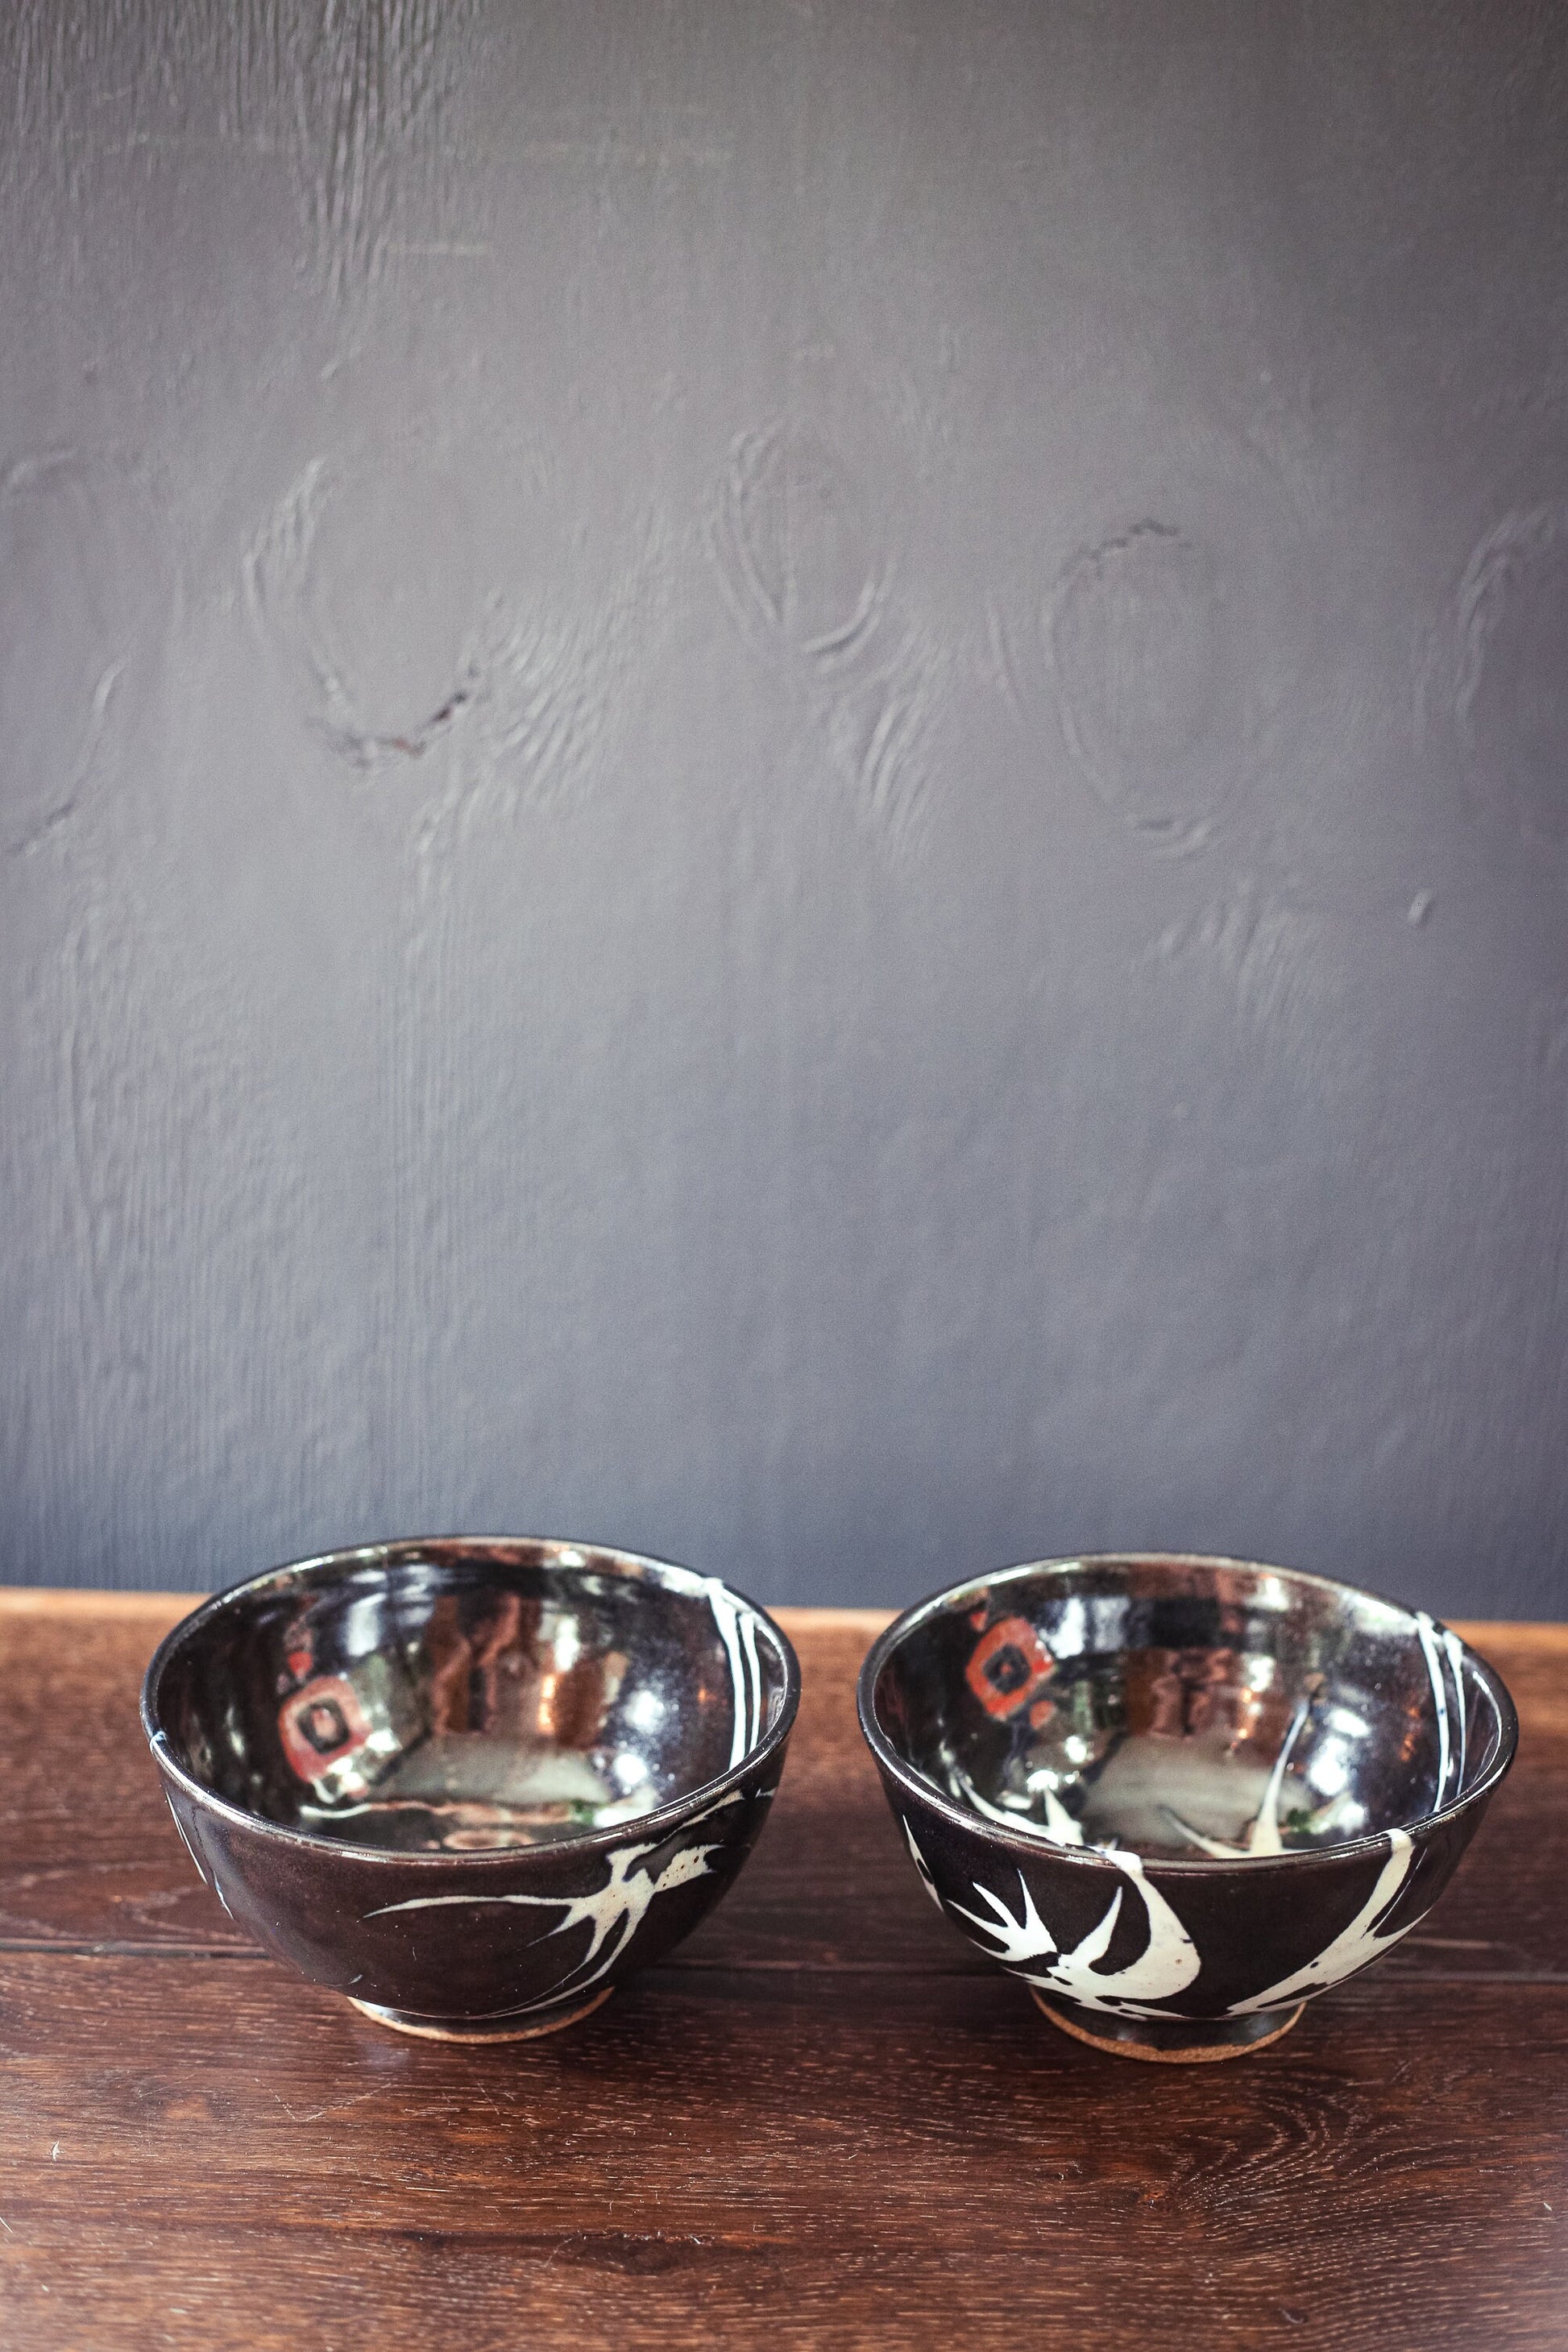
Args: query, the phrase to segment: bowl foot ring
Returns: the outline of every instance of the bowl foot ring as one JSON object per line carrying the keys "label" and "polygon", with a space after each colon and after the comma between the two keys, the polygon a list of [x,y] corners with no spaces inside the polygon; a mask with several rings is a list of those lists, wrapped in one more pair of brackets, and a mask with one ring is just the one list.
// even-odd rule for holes
{"label": "bowl foot ring", "polygon": [[1107,2054],[1142,2062],[1178,2064],[1218,2062],[1247,2056],[1279,2041],[1297,2024],[1306,2003],[1300,2003],[1284,2014],[1265,2012],[1241,2019],[1205,2021],[1118,2020],[1051,2000],[1031,1987],[1032,1999],[1050,2022],[1068,2036]]}
{"label": "bowl foot ring", "polygon": [[594,2013],[610,1998],[615,1987],[606,1986],[584,2001],[531,2022],[520,2022],[516,2017],[498,2017],[489,2021],[455,2018],[450,2020],[423,2016],[381,2006],[347,1995],[352,2006],[376,2023],[414,2037],[468,2044],[520,2042],[542,2037],[565,2029]]}

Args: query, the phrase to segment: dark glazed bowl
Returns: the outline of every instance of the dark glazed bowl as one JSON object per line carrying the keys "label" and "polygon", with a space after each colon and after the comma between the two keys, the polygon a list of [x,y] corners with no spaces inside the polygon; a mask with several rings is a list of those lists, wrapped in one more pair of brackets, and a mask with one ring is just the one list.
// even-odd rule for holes
{"label": "dark glazed bowl", "polygon": [[747,1855],[778,1782],[800,1690],[795,1654],[771,1618],[718,1580],[646,1558],[561,1541],[479,1538],[405,1541],[327,1555],[260,1576],[197,1608],[160,1645],[143,1684],[142,1721],[175,1822],[197,1867],[231,1916],[286,1961],[389,2025],[449,2039],[514,2039],[555,2030],[597,2008],[619,1979],[675,1946],[725,1892]]}
{"label": "dark glazed bowl", "polygon": [[1355,1974],[1422,1919],[1447,1883],[1514,1755],[1518,1725],[1510,1695],[1492,1668],[1436,1621],[1326,1579],[1255,1564],[1182,1556],[1121,1556],[1021,1565],[942,1592],[898,1618],[872,1647],[858,1678],[859,1719],[914,1863],[935,1902],[980,1950],[1025,1979],[1048,2017],[1079,2038],[1120,2054],[1176,2061],[1236,2056],[1287,2032],[1306,1999]]}

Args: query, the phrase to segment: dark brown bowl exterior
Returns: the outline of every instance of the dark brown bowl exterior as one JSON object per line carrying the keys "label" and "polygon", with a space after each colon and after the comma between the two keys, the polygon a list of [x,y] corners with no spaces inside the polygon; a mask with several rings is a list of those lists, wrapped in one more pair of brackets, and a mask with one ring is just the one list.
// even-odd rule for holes
{"label": "dark brown bowl exterior", "polygon": [[[466,2040],[521,2038],[587,2014],[622,1979],[672,1949],[723,1896],[753,1844],[778,1782],[799,1697],[799,1667],[788,1641],[759,1608],[714,1580],[633,1555],[543,1539],[463,1538],[376,1546],[291,1565],[218,1596],[174,1629],[149,1666],[142,1696],[142,1721],[175,1823],[198,1870],[233,1920],[301,1974],[408,2031]],[[426,1616],[449,1589],[501,1591],[543,1574],[584,1578],[613,1605],[617,1579],[635,1580],[645,1615],[662,1591],[715,1595],[726,1626],[743,1625],[755,1692],[754,1734],[734,1764],[639,1816],[605,1828],[550,1836],[548,1842],[471,1852],[379,1850],[267,1817],[203,1784],[172,1737],[173,1690],[196,1643],[210,1677],[218,1660],[234,1685],[216,1703],[237,1716],[248,1696],[269,1689],[278,1640],[260,1633],[349,1586],[361,1611],[386,1607],[406,1632],[410,1584]],[[267,1778],[258,1773],[258,1802],[273,1802]],[[241,1757],[255,1749],[255,1732],[235,1740]]]}
{"label": "dark brown bowl exterior", "polygon": [[[859,1718],[903,1841],[933,1901],[976,1948],[1024,1979],[1052,2020],[1080,2039],[1131,2056],[1181,2058],[1236,2055],[1285,2031],[1305,2000],[1360,1971],[1420,1921],[1445,1887],[1514,1757],[1518,1719],[1500,1677],[1445,1628],[1329,1580],[1241,1562],[1141,1554],[1031,1564],[952,1588],[902,1615],[875,1643],[858,1677]],[[1168,1613],[1170,1682],[1211,1696],[1243,1639],[1252,1580],[1268,1578],[1279,1625],[1308,1628],[1293,1653],[1311,1685],[1331,1684],[1338,1628],[1368,1611],[1408,1617],[1417,1675],[1436,1659],[1426,1704],[1435,1715],[1439,1690],[1453,1722],[1468,1702],[1489,1724],[1488,1744],[1474,1748],[1475,1778],[1462,1786],[1448,1725],[1423,1725],[1412,1686],[1399,1692],[1401,1735],[1385,1754],[1405,1755],[1416,1780],[1440,1744],[1450,1800],[1364,1834],[1272,1853],[1175,1855],[1059,1842],[1042,1830],[1012,1829],[953,1762],[955,1715],[968,1708],[982,1730],[1028,1739],[1029,1709],[1046,1724],[1073,1684],[1048,1647],[1064,1592],[1127,1591],[1144,1630]],[[1182,1748],[1181,1725],[1164,1706],[1171,1757]],[[1058,1811],[1055,1821],[1071,1838],[1082,1829]]]}

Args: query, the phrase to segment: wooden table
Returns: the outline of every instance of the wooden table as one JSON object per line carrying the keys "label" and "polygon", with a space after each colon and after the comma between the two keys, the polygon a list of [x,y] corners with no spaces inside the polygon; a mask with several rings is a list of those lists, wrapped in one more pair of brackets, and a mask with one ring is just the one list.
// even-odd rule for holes
{"label": "wooden table", "polygon": [[258,1954],[200,1885],[166,1816],[135,1716],[142,1666],[188,1598],[0,1592],[0,2345],[8,2352],[234,2347],[251,2352],[402,2352],[402,2347],[981,2345],[1381,2347],[1568,2346],[1568,1627],[1467,1628],[1509,1679],[1525,1725],[1518,1765],[1457,1881],[1429,1920],[1364,1979],[1319,2000],[1279,2045],[1237,2064],[1156,2069],[1103,2057],[1050,2031],[1021,1986],[984,1967],[930,1906],[899,1843],[854,1723],[854,1672],[881,1617],[865,1612],[780,1612],[803,1657],[805,1697],[775,1816],[733,1894],[688,1945],[570,2033],[487,2052],[398,2038]]}

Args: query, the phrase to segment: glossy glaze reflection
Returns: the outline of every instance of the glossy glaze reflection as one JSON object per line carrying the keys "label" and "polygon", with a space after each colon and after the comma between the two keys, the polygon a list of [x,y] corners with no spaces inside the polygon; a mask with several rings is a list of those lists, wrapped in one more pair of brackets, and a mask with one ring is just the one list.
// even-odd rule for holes
{"label": "glossy glaze reflection", "polygon": [[374,1548],[277,1570],[199,1610],[170,1636],[148,1672],[143,1717],[181,1834],[226,1906],[304,1971],[410,2029],[500,2035],[587,2012],[616,1978],[683,1935],[739,1868],[777,1780],[798,1686],[793,1654],[771,1620],[718,1580],[635,1556],[542,1540],[446,1539]]}
{"label": "glossy glaze reflection", "polygon": [[958,1801],[1068,1844],[1122,1845],[1147,1858],[1233,1857],[1320,1848],[1427,1817],[1489,1774],[1503,1735],[1502,1715],[1489,1681],[1463,1664],[1462,1644],[1432,1620],[1346,1589],[1272,1570],[1114,1561],[990,1580],[968,1604],[944,1608],[902,1641],[885,1681],[889,1736],[908,1760]]}
{"label": "glossy glaze reflection", "polygon": [[1060,2000],[1082,2038],[1145,2042],[1152,2056],[1183,2043],[1257,2044],[1286,2010],[1364,1966],[1422,1916],[1447,1877],[1514,1751],[1514,1711],[1497,1675],[1436,1621],[1329,1580],[1247,1563],[1149,1556],[1034,1564],[955,1589],[901,1618],[874,1648],[861,1676],[861,1719],[915,1864],[947,1916],[1045,2000]]}
{"label": "glossy glaze reflection", "polygon": [[399,1556],[371,1555],[321,1579],[284,1577],[251,1586],[244,1609],[221,1612],[184,1642],[163,1674],[160,1706],[174,1757],[212,1792],[268,1822],[402,1853],[476,1852],[527,1846],[634,1819],[727,1769],[755,1739],[783,1676],[759,1655],[752,1613],[714,1580],[691,1578],[689,1587],[590,1561],[574,1547],[542,1557],[430,1543]]}

